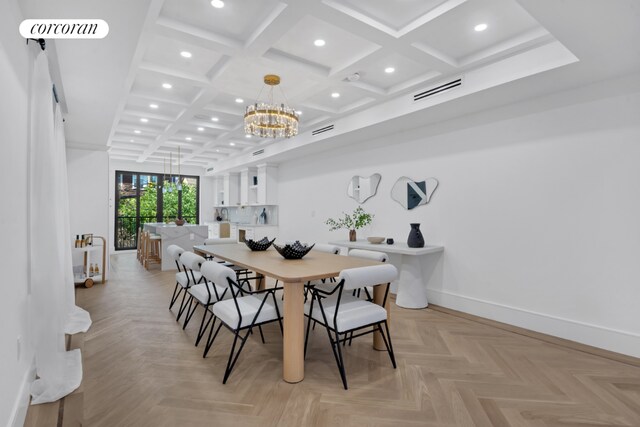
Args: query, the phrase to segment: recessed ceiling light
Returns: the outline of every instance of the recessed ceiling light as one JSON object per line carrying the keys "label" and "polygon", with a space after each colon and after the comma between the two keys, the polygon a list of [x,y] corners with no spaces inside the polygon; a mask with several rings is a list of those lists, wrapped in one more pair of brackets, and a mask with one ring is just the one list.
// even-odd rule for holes
{"label": "recessed ceiling light", "polygon": [[140,122],[145,123],[149,122],[148,121],[148,119],[146,118],[140,118]]}
{"label": "recessed ceiling light", "polygon": [[166,89],[170,89],[172,88],[172,84],[168,83],[164,83],[163,82],[162,87]]}
{"label": "recessed ceiling light", "polygon": [[134,133],[137,134],[141,134],[141,131],[139,130],[134,130]]}
{"label": "recessed ceiling light", "polygon": [[134,139],[130,139],[130,142],[133,143],[134,141]]}
{"label": "recessed ceiling light", "polygon": [[193,139],[190,137],[186,137],[185,139],[186,141],[190,141]]}
{"label": "recessed ceiling light", "polygon": [[216,152],[219,152],[221,150],[217,149],[216,148]]}
{"label": "recessed ceiling light", "polygon": [[253,136],[249,134],[247,134],[246,133],[245,138],[250,138]]}
{"label": "recessed ceiling light", "polygon": [[212,116],[211,121],[216,122],[220,121],[219,120],[218,117],[213,117]]}
{"label": "recessed ceiling light", "polygon": [[245,101],[241,98],[236,98],[235,101],[237,103],[242,103]]}
{"label": "recessed ceiling light", "polygon": [[182,51],[181,50],[180,55],[185,58],[190,58],[192,57],[192,53],[187,51]]}
{"label": "recessed ceiling light", "polygon": [[331,95],[332,98],[338,98],[340,97],[340,93],[336,92],[333,92]]}
{"label": "recessed ceiling light", "polygon": [[235,146],[235,143],[231,142],[228,144],[231,146]]}
{"label": "recessed ceiling light", "polygon": [[153,109],[157,109],[159,108],[158,104],[157,104],[151,103],[153,104],[149,104],[149,107]]}
{"label": "recessed ceiling light", "polygon": [[223,8],[225,4],[224,5],[224,1],[220,0],[212,0],[211,3],[211,5],[215,8]]}
{"label": "recessed ceiling light", "polygon": [[197,130],[201,132],[205,130],[204,129],[203,127],[198,127]]}
{"label": "recessed ceiling light", "polygon": [[487,29],[488,27],[489,26],[485,23],[482,23],[475,26],[474,29],[477,32],[481,32]]}
{"label": "recessed ceiling light", "polygon": [[321,39],[318,39],[314,41],[314,45],[318,47],[326,46],[324,45],[326,44],[325,40]]}
{"label": "recessed ceiling light", "polygon": [[395,72],[395,68],[393,67],[388,67],[384,69],[385,73],[389,73],[388,74]]}

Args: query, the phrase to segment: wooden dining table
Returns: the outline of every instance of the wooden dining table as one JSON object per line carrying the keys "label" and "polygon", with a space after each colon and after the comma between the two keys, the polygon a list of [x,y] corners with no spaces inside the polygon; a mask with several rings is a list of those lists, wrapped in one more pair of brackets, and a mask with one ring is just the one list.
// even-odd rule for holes
{"label": "wooden dining table", "polygon": [[[261,275],[281,281],[284,291],[283,336],[283,380],[289,383],[296,383],[304,380],[304,286],[308,281],[337,277],[341,271],[345,269],[378,265],[383,263],[354,257],[335,255],[312,250],[301,260],[286,260],[273,248],[263,251],[251,251],[245,244],[223,244],[219,245],[194,245],[194,252],[207,256],[211,256],[244,267]],[[374,286],[374,302],[382,306],[386,283]],[[373,338],[373,347],[378,351],[386,350],[382,337],[376,331]],[[386,307],[389,319],[389,300]]]}

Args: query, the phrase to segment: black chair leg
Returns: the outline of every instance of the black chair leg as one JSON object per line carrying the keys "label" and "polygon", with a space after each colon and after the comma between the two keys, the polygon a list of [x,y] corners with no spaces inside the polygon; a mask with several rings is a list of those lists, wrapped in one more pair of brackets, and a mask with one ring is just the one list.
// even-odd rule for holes
{"label": "black chair leg", "polygon": [[207,358],[206,357],[221,328],[223,324],[221,320],[220,324],[216,330],[215,334],[213,334],[213,331],[215,328],[216,319],[214,318],[209,334],[203,355],[203,358]]}
{"label": "black chair leg", "polygon": [[183,324],[183,330],[185,329],[195,312],[199,304],[197,300],[191,296],[190,297],[187,304],[188,308],[186,310],[186,315],[185,320]]}
{"label": "black chair leg", "polygon": [[258,327],[260,334],[263,345],[264,343],[265,345],[265,341],[262,329],[260,325]]}
{"label": "black chair leg", "polygon": [[[387,321],[385,320],[384,322],[386,333],[388,340],[388,345],[387,343],[387,339],[385,339],[384,334],[382,334],[383,338],[384,341],[388,351],[394,369],[396,369],[396,362],[392,345],[391,337],[390,335]],[[380,332],[382,332],[381,330],[380,328]]]}
{"label": "black chair leg", "polygon": [[176,320],[178,322],[183,313],[186,307],[185,301],[187,292],[184,288],[183,297],[180,304],[180,308],[177,315]]}
{"label": "black chair leg", "polygon": [[[344,364],[344,361],[339,343],[339,334],[336,330],[336,343],[337,353],[339,357],[339,362],[337,358],[337,360],[339,369],[344,388],[346,390],[348,389]],[[346,340],[346,335],[345,337],[345,342]]]}
{"label": "black chair leg", "polygon": [[180,283],[176,283],[172,297],[170,302],[169,309],[171,309],[175,303],[181,292],[182,288],[179,284]]}
{"label": "black chair leg", "polygon": [[[214,317],[213,313],[210,313],[209,310],[205,309],[205,312],[202,319],[198,333],[197,338],[195,345],[197,347],[208,327]],[[210,314],[210,316],[206,322],[206,325],[205,322],[205,318],[206,320],[208,314]]]}
{"label": "black chair leg", "polygon": [[[223,384],[225,384],[233,369],[244,346],[250,333],[251,333],[251,327],[247,332],[244,337],[240,337],[240,331],[235,331],[234,343],[233,343],[223,380]],[[238,338],[242,341],[234,357],[234,351]]]}

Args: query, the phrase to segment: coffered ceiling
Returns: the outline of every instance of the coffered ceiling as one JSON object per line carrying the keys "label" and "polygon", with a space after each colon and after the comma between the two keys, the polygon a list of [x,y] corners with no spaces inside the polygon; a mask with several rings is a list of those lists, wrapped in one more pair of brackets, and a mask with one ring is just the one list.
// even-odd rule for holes
{"label": "coffered ceiling", "polygon": [[[621,27],[630,35],[638,32],[627,28],[635,22],[618,11],[608,22],[604,39],[581,33],[585,24],[610,9],[611,1],[591,0],[588,7],[582,1],[493,0],[224,0],[224,7],[214,8],[209,0],[124,0],[75,2],[71,0],[22,0],[25,17],[69,18],[94,16],[107,20],[112,30],[105,40],[56,40],[67,109],[67,143],[82,146],[107,146],[112,159],[161,163],[180,147],[183,164],[204,167],[233,163],[260,148],[279,146],[288,150],[310,143],[311,131],[329,124],[348,122],[350,131],[434,106],[435,101],[416,106],[402,100],[456,78],[462,78],[460,97],[580,61],[590,58],[589,46],[610,44]],[[242,121],[245,106],[256,101],[265,74],[280,74],[288,104],[301,112],[299,137],[284,141],[244,136]],[[626,56],[609,52],[610,67]],[[566,16],[579,5],[585,5],[569,22]],[[620,0],[629,7],[633,1]]]}
{"label": "coffered ceiling", "polygon": [[[146,19],[151,22],[141,34],[109,139],[111,158],[160,163],[180,146],[184,164],[206,167],[226,158],[274,142],[254,137],[246,138],[242,126],[244,107],[255,100],[262,87],[262,76],[272,72],[282,77],[282,88],[290,105],[301,112],[300,132],[307,130],[421,87],[449,75],[457,75],[476,66],[552,41],[553,37],[513,0],[398,0],[394,1],[348,0],[226,0],[222,8],[213,8],[208,0],[166,0],[152,2]],[[475,31],[473,27],[483,23],[488,27],[483,32]],[[315,46],[315,40],[324,40],[324,46]],[[185,58],[182,52],[191,53]]]}

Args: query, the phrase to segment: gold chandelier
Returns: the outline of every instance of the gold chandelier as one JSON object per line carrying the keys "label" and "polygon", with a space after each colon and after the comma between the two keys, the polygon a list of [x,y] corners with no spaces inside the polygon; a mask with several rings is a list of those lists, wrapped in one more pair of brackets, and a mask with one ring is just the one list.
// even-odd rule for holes
{"label": "gold chandelier", "polygon": [[283,138],[281,137],[289,138],[298,135],[298,127],[299,117],[295,110],[291,108],[284,103],[279,104],[275,104],[273,100],[273,95],[274,87],[280,84],[280,77],[276,75],[264,75],[264,83],[269,86],[269,92],[267,101],[259,101],[262,88],[255,103],[247,106],[244,118],[244,128],[246,134],[253,135],[260,137]]}

